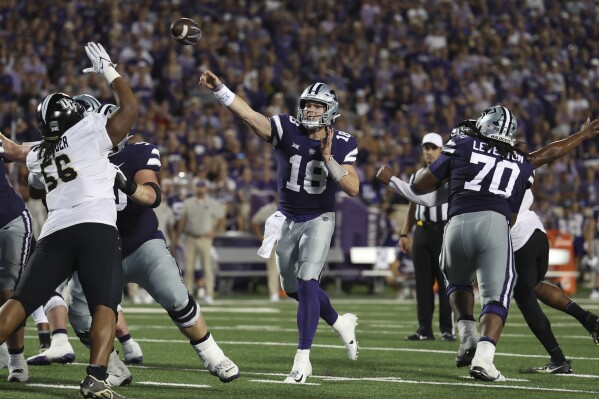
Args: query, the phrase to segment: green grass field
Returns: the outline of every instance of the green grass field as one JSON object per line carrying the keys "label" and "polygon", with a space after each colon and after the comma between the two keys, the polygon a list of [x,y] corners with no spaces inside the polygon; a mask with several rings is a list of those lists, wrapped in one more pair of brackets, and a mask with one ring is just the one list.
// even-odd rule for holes
{"label": "green grass field", "polygon": [[[204,370],[195,353],[159,306],[125,306],[125,312],[132,334],[144,351],[144,366],[129,367],[134,376],[133,385],[116,390],[128,398],[178,399],[197,398],[398,398],[482,398],[486,397],[519,398],[599,398],[599,349],[577,321],[565,314],[544,307],[552,323],[553,329],[567,357],[573,361],[574,374],[566,376],[529,374],[519,374],[519,368],[545,365],[549,359],[542,347],[531,334],[519,311],[514,305],[498,347],[495,364],[509,380],[502,383],[481,383],[469,378],[467,368],[459,369],[453,364],[458,342],[405,342],[404,337],[416,330],[415,301],[396,301],[390,293],[382,296],[355,295],[333,296],[333,303],[340,312],[354,312],[359,316],[358,339],[360,344],[359,357],[356,362],[349,361],[340,340],[328,326],[321,321],[311,353],[313,375],[304,386],[292,386],[281,383],[291,368],[297,342],[295,319],[296,303],[288,299],[274,305],[256,296],[236,295],[202,308],[211,331],[227,355],[240,367],[241,377],[230,384],[224,384]],[[0,399],[78,398],[78,383],[85,375],[88,352],[71,333],[71,338],[77,357],[73,365],[30,366],[30,381],[24,384],[6,383],[7,369],[0,370]],[[26,334],[26,357],[35,354],[39,343],[35,329],[30,322]],[[578,302],[589,310],[599,314],[599,303],[582,299]]]}

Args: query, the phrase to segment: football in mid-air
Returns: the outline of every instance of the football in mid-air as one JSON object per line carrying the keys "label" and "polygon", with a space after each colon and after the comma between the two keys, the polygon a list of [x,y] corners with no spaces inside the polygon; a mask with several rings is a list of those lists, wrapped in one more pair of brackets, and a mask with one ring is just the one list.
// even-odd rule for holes
{"label": "football in mid-air", "polygon": [[194,20],[187,18],[179,18],[171,24],[170,29],[170,33],[173,38],[179,42],[185,45],[195,45],[201,37],[201,31],[198,24]]}

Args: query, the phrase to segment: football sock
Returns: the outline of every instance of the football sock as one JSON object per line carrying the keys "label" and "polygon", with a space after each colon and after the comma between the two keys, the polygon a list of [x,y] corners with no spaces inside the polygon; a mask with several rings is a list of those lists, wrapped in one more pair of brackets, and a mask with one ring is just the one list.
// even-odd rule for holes
{"label": "football sock", "polygon": [[108,376],[107,371],[107,367],[105,366],[100,365],[96,364],[90,364],[87,368],[86,370],[88,375],[90,375],[99,380],[105,381]]}
{"label": "football sock", "polygon": [[582,325],[584,325],[587,317],[587,312],[580,307],[576,302],[572,301],[566,305],[566,306],[564,310],[566,313],[572,316],[578,320]]}
{"label": "football sock", "polygon": [[120,343],[123,344],[131,339],[131,335],[130,334],[126,334],[120,337],[117,337]]}
{"label": "football sock", "polygon": [[50,346],[51,342],[51,335],[49,330],[46,330],[42,331],[38,331],[38,333],[40,344],[40,348],[47,348]]}
{"label": "football sock", "polygon": [[551,358],[551,362],[555,364],[563,364],[566,360],[566,359],[562,351],[560,346],[558,345],[557,347],[551,350],[548,350],[549,355],[550,353]]}
{"label": "football sock", "polygon": [[320,302],[318,296],[319,283],[314,280],[305,281],[303,280],[298,280],[298,290],[299,304],[297,312],[297,322],[299,333],[299,349],[310,349],[316,332],[320,316]]}
{"label": "football sock", "polygon": [[326,294],[319,285],[317,293],[320,306],[320,316],[328,325],[332,326],[338,318],[338,314],[331,304],[330,300],[327,294]]}

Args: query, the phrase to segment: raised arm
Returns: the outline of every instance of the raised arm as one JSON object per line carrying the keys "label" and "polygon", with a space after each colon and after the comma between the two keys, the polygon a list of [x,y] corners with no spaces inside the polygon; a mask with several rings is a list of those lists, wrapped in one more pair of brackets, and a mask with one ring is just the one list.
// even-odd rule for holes
{"label": "raised arm", "polygon": [[208,70],[201,75],[199,84],[213,91],[218,100],[237,116],[245,122],[248,126],[257,136],[266,141],[270,141],[271,137],[271,127],[269,119],[262,114],[253,110],[245,100],[238,96],[225,86],[215,74]]}
{"label": "raised arm", "polygon": [[118,107],[108,120],[106,127],[109,136],[113,144],[116,145],[123,140],[130,131],[138,116],[139,110],[139,104],[137,98],[132,92],[128,84],[115,69],[116,65],[112,63],[108,54],[101,44],[90,42],[85,46],[85,50],[89,58],[92,63],[92,67],[83,70],[84,73],[99,73],[103,75],[111,89],[115,98]]}
{"label": "raised arm", "polygon": [[1,156],[11,161],[20,162],[25,162],[27,155],[31,149],[31,145],[21,145],[17,144],[0,133],[0,156]]}
{"label": "raised arm", "polygon": [[552,143],[545,147],[530,154],[532,164],[535,169],[543,165],[551,162],[561,157],[575,149],[580,143],[588,139],[599,136],[599,119],[596,119],[591,122],[589,117],[578,132],[564,139]]}

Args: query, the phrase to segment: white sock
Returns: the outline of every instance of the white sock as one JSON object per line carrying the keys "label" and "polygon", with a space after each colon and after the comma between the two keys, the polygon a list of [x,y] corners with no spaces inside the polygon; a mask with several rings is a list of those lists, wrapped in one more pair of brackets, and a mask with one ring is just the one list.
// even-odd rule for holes
{"label": "white sock", "polygon": [[475,321],[467,320],[461,320],[457,323],[460,340],[460,343],[463,344],[470,340],[478,341],[479,335],[477,330],[477,326]]}
{"label": "white sock", "polygon": [[225,356],[221,349],[216,343],[211,333],[210,336],[204,341],[198,344],[192,346],[204,364],[204,366],[210,369],[220,362]]}
{"label": "white sock", "polygon": [[64,345],[68,343],[68,338],[67,334],[61,333],[56,333],[52,335],[52,338],[51,345],[56,346],[56,345],[60,346]]}
{"label": "white sock", "polygon": [[295,356],[294,363],[305,360],[309,361],[310,351],[310,349],[298,349]]}
{"label": "white sock", "polygon": [[18,354],[9,354],[9,366],[14,369],[17,368],[22,369],[24,364],[26,369],[27,367],[23,352]]}
{"label": "white sock", "polygon": [[496,351],[496,346],[488,341],[479,341],[477,345],[476,354],[475,356],[479,359],[487,363],[493,363],[495,351]]}

